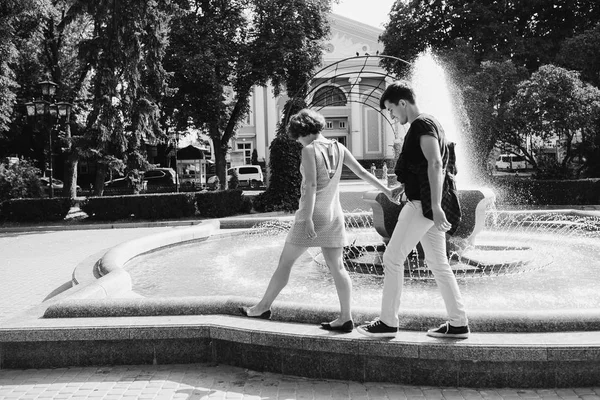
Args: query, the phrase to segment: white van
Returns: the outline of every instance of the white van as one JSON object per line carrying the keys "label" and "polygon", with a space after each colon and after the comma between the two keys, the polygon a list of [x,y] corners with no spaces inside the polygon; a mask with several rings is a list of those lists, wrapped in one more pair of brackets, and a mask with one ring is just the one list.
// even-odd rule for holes
{"label": "white van", "polygon": [[235,170],[239,181],[240,186],[247,186],[256,188],[264,185],[264,179],[261,167],[258,165],[245,165],[243,166],[238,166],[227,169],[227,180],[229,181]]}
{"label": "white van", "polygon": [[497,170],[507,170],[511,171],[516,170],[522,170],[526,169],[528,164],[526,160],[523,156],[513,155],[515,154],[502,154],[497,157],[495,164]]}
{"label": "white van", "polygon": [[[229,181],[233,175],[234,171],[236,172],[240,186],[248,186],[253,188],[257,188],[264,185],[264,179],[262,170],[259,165],[245,165],[241,166],[232,167],[227,170],[227,181]],[[213,183],[216,179],[216,175],[208,179],[208,184]]]}

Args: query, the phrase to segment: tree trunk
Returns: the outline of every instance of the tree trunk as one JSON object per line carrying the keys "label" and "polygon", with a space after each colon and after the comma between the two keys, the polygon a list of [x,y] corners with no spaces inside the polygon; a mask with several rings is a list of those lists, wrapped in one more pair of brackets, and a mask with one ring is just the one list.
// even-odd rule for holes
{"label": "tree trunk", "polygon": [[67,154],[67,158],[65,162],[65,180],[63,190],[63,196],[73,199],[77,196],[77,175],[78,155],[71,152]]}
{"label": "tree trunk", "polygon": [[219,188],[224,191],[227,187],[227,176],[226,172],[227,166],[227,162],[226,157],[228,149],[228,144],[226,141],[224,144],[220,134],[219,128],[215,125],[211,125],[209,129],[210,129],[210,136],[213,143],[215,154],[215,170],[216,174],[219,179]]}
{"label": "tree trunk", "polygon": [[106,164],[102,163],[98,163],[94,188],[94,195],[97,196],[102,196],[103,194],[104,184],[106,176]]}
{"label": "tree trunk", "polygon": [[77,173],[78,155],[73,152],[73,147],[71,141],[71,134],[69,121],[67,121],[65,130],[66,136],[68,143],[68,147],[66,151],[65,170],[65,179],[63,189],[63,196],[73,199],[77,196],[77,190],[76,192],[77,182]]}

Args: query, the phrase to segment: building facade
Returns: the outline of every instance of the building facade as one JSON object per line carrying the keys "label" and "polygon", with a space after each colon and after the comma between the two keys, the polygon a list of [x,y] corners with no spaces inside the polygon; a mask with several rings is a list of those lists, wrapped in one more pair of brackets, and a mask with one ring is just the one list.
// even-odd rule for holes
{"label": "building facade", "polygon": [[[397,132],[402,130],[401,126],[392,126],[387,118],[380,113],[378,99],[386,85],[391,81],[379,64],[378,58],[364,56],[378,54],[384,49],[378,39],[383,30],[334,14],[330,14],[331,32],[324,45],[322,70],[316,74],[308,85],[308,96],[305,100],[310,107],[322,113],[326,119],[326,127],[323,133],[326,137],[335,138],[346,146],[358,160],[362,160],[366,163],[377,162],[379,168],[384,160],[394,160],[393,144],[402,141]],[[249,115],[232,140],[232,164],[251,163],[252,152],[256,149],[259,161],[269,162],[269,145],[276,135],[277,124],[281,120],[284,106],[291,93],[275,97],[270,86],[254,88]]]}

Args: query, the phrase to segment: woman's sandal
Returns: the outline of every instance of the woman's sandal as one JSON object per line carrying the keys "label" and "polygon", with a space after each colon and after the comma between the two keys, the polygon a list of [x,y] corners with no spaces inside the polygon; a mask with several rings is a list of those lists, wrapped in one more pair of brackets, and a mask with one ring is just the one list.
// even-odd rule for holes
{"label": "woman's sandal", "polygon": [[326,330],[333,331],[338,331],[348,333],[352,332],[354,328],[354,325],[352,320],[350,320],[339,326],[332,326],[331,323],[327,322],[323,322],[321,323],[321,327]]}
{"label": "woman's sandal", "polygon": [[242,315],[246,317],[251,318],[265,319],[270,320],[271,318],[271,310],[268,310],[259,315],[253,316],[248,315],[248,313],[249,307],[241,306],[243,307],[239,307],[239,310]]}

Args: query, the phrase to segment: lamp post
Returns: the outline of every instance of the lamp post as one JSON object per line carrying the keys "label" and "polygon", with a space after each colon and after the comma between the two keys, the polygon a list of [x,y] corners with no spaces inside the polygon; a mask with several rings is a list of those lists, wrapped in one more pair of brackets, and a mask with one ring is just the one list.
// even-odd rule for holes
{"label": "lamp post", "polygon": [[179,130],[176,130],[175,137],[175,163],[176,183],[176,192],[179,193],[179,186],[180,188],[179,179],[178,157],[177,155],[179,144]]}
{"label": "lamp post", "polygon": [[58,121],[65,116],[67,124],[72,106],[69,102],[63,102],[51,103],[56,93],[57,84],[51,81],[47,80],[39,83],[42,94],[42,98],[25,104],[26,110],[28,116],[45,120],[51,123],[44,123],[48,131],[48,143],[49,157],[47,170],[49,175],[49,197],[54,198],[53,181],[52,143],[52,131],[54,120]]}

